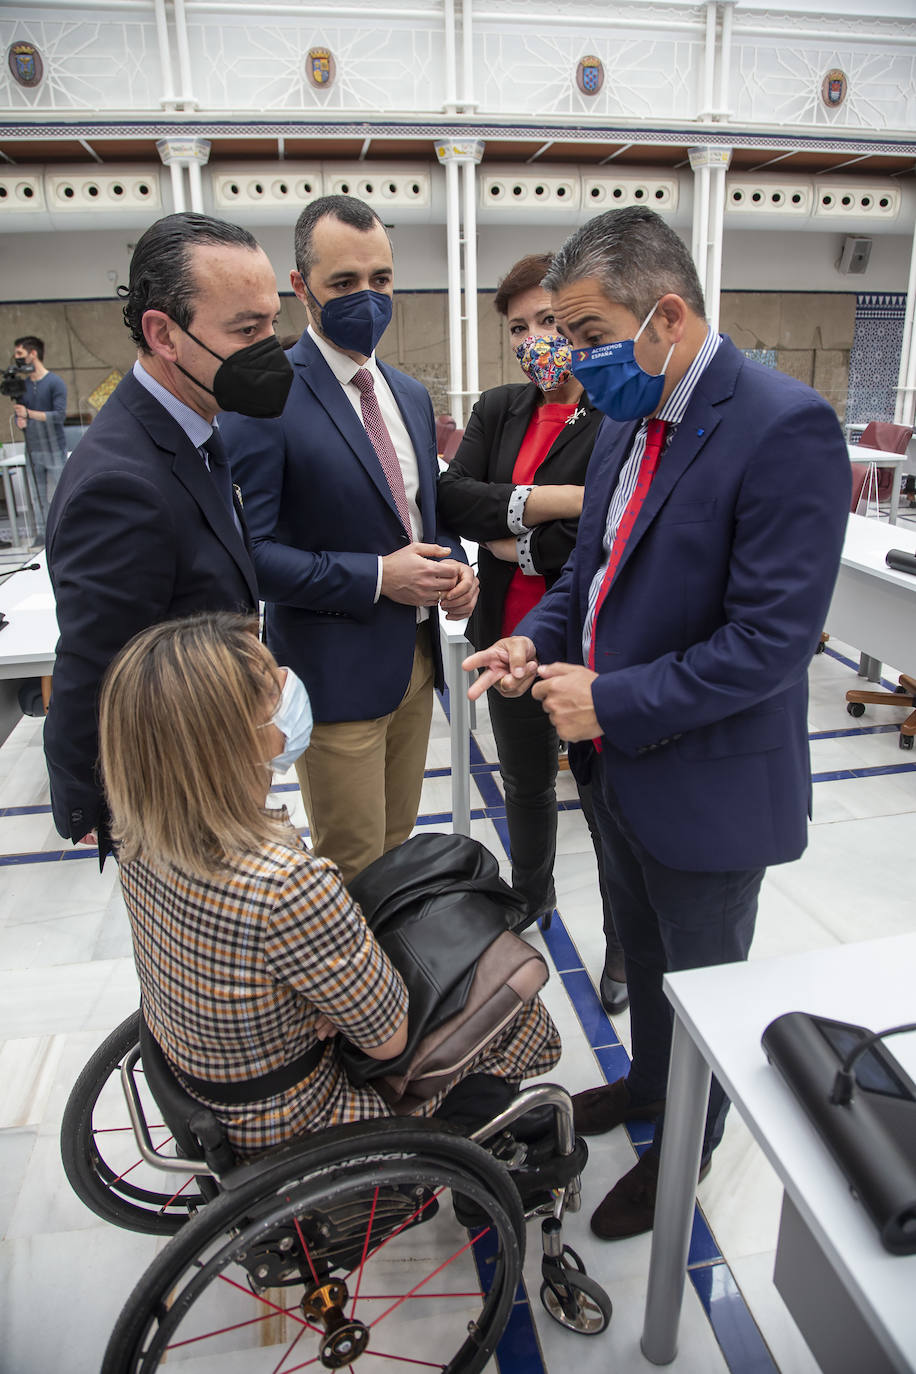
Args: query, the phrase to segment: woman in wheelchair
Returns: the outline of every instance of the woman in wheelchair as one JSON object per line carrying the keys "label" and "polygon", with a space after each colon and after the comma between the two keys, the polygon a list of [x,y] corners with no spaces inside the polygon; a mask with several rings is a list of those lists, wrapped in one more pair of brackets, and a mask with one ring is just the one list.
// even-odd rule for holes
{"label": "woman in wheelchair", "polygon": [[[277,666],[249,618],[219,612],[157,625],[134,638],[110,666],[99,703],[101,759],[147,1027],[182,1083],[222,1121],[236,1156],[249,1159],[304,1133],[391,1113],[372,1084],[352,1085],[342,1067],[337,1037],[344,1037],[374,1059],[388,1060],[403,1052],[407,1036],[407,997],[403,981],[371,932],[332,862],[311,855],[283,809],[266,805],[274,765],[285,770],[307,744],[311,720],[305,689],[293,673]],[[464,1074],[488,1074],[513,1083],[547,1072],[559,1059],[560,1037],[538,997],[525,1004]],[[442,1093],[417,1109],[426,1116],[437,1111]]]}

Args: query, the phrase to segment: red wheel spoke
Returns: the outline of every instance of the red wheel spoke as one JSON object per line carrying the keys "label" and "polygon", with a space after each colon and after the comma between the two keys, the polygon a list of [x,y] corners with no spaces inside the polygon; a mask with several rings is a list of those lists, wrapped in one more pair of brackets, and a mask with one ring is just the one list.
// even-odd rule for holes
{"label": "red wheel spoke", "polygon": [[[445,1190],[445,1185],[439,1189],[392,1232],[382,1240],[378,1246],[369,1254],[368,1259],[372,1259],[391,1241],[414,1222]],[[352,1275],[353,1269],[345,1276],[348,1280]]]}
{"label": "red wheel spoke", "polygon": [[[255,1317],[179,1341],[173,1342],[167,1346],[167,1350],[174,1350],[216,1337],[220,1335],[262,1323],[275,1316],[277,1312],[264,1312]],[[294,1315],[295,1309],[276,1309],[286,1315]],[[255,1296],[248,1290],[242,1290],[249,1293],[249,1296]]]}
{"label": "red wheel spoke", "polygon": [[294,1218],[295,1227],[312,1275],[314,1282],[318,1285],[319,1281],[311,1256],[309,1249],[301,1229],[300,1223],[298,1218]]}
{"label": "red wheel spoke", "polygon": [[[455,1292],[449,1291],[442,1292],[427,1292],[414,1294],[412,1300],[432,1300],[453,1298],[470,1299],[482,1299],[486,1295],[481,1291]],[[365,1302],[380,1301],[391,1301],[396,1295],[389,1293],[387,1294],[363,1294],[361,1299]]]}
{"label": "red wheel spoke", "polygon": [[399,1298],[388,1308],[370,1323],[370,1329],[372,1329],[406,1301],[414,1297],[418,1289],[422,1287],[443,1270],[462,1254],[468,1250],[484,1235],[489,1231],[491,1227],[486,1227],[452,1255],[443,1262],[425,1278],[418,1283],[407,1293]]}
{"label": "red wheel spoke", "polygon": [[440,1362],[432,1362],[412,1357],[401,1356],[384,1353],[370,1349],[368,1349],[363,1353],[367,1356],[371,1356],[388,1361],[404,1363],[422,1367],[429,1368],[441,1371],[445,1370],[446,1366]]}
{"label": "red wheel spoke", "polygon": [[[143,1158],[140,1158],[112,1180],[112,1184],[120,1182],[144,1162]],[[162,1145],[167,1145],[173,1137],[169,1136],[165,1141],[161,1142]]]}
{"label": "red wheel spoke", "polygon": [[161,1213],[175,1201],[194,1181],[196,1175],[190,1175],[181,1186],[168,1200],[159,1210]]}
{"label": "red wheel spoke", "polygon": [[270,1308],[272,1312],[291,1317],[302,1326],[319,1334],[324,1334],[319,1329],[308,1322],[302,1317],[297,1315],[294,1308],[284,1308],[272,1302],[260,1294],[254,1292],[248,1286],[241,1284],[224,1274],[220,1274],[219,1277],[221,1281]]}
{"label": "red wheel spoke", "polygon": [[285,1351],[279,1362],[274,1368],[271,1374],[282,1374],[283,1367],[289,1357],[304,1334],[306,1328],[302,1327],[296,1335]]}
{"label": "red wheel spoke", "polygon": [[355,1313],[357,1300],[365,1266],[372,1232],[372,1227],[378,1199],[379,1190],[376,1186],[373,1197],[364,1243],[350,1315],[351,1319]]}
{"label": "red wheel spoke", "polygon": [[[115,1133],[128,1133],[133,1135],[133,1128],[130,1124],[126,1126],[105,1128],[95,1127],[91,1128],[93,1137],[104,1134]],[[147,1126],[150,1131],[161,1129],[165,1129],[165,1123],[157,1123]]]}

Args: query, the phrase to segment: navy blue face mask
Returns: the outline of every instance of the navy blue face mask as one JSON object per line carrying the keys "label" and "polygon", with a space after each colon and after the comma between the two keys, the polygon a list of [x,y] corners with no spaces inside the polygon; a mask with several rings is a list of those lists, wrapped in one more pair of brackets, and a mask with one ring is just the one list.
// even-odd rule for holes
{"label": "navy blue face mask", "polygon": [[393,299],[385,293],[367,289],[342,296],[333,297],[322,306],[302,277],[305,288],[320,313],[320,329],[326,338],[341,349],[368,357],[372,354],[392,319]]}
{"label": "navy blue face mask", "polygon": [[648,374],[635,359],[634,346],[657,309],[657,301],[633,339],[582,349],[573,349],[571,371],[584,388],[594,406],[612,419],[619,421],[639,420],[653,413],[659,405],[664,387],[665,373],[675,346],[671,344],[660,374]]}

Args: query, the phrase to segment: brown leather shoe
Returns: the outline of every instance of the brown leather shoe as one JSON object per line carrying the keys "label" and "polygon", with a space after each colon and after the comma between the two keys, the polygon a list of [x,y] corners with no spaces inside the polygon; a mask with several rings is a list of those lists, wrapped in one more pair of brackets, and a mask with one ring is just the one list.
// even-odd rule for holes
{"label": "brown leather shoe", "polygon": [[[648,1150],[639,1159],[634,1167],[620,1179],[596,1210],[591,1219],[591,1231],[602,1240],[615,1240],[629,1238],[652,1230],[658,1182],[659,1156],[654,1150]],[[698,1181],[703,1181],[711,1167],[711,1160],[707,1160],[700,1168]]]}
{"label": "brown leather shoe", "polygon": [[584,1136],[603,1134],[622,1124],[626,1120],[655,1120],[665,1107],[663,1100],[640,1106],[632,1106],[626,1080],[621,1078],[612,1083],[573,1095],[574,1125],[576,1134]]}

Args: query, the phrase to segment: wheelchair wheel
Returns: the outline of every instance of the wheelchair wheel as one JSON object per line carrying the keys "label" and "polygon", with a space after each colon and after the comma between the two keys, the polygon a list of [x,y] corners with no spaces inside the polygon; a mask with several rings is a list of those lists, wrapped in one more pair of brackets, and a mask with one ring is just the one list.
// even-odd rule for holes
{"label": "wheelchair wheel", "polygon": [[[93,1054],[77,1080],[66,1105],[61,1128],[61,1156],[69,1183],[81,1200],[100,1217],[119,1226],[145,1234],[174,1235],[205,1201],[194,1175],[166,1174],[145,1163],[139,1155],[119,1079],[121,1061],[139,1041],[139,1010],[123,1021]],[[142,1091],[154,1145],[161,1149],[170,1137],[150,1093]]]}
{"label": "wheelchair wheel", "polygon": [[[521,1201],[506,1171],[480,1146],[431,1122],[390,1120],[337,1128],[238,1170],[223,1180],[226,1190],[167,1244],[137,1285],[118,1320],[103,1361],[102,1374],[146,1374],[161,1367],[253,1374],[296,1368],[427,1369],[467,1374],[484,1369],[508,1321],[521,1271],[525,1236]],[[487,1218],[470,1233],[456,1219],[452,1203],[459,1199],[474,1204]]]}

